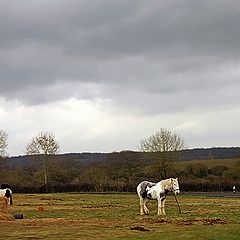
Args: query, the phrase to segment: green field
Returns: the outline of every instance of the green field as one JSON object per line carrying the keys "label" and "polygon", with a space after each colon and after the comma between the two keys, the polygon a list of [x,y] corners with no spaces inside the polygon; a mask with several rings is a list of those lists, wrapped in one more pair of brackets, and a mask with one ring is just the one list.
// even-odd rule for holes
{"label": "green field", "polygon": [[[166,204],[166,210],[167,216],[158,217],[156,214],[157,210],[156,200],[149,203],[150,215],[144,216],[139,216],[139,209],[138,198],[136,194],[98,194],[64,193],[59,193],[55,194],[14,194],[14,205],[10,206],[9,212],[12,216],[15,213],[20,213],[24,215],[24,219],[4,221],[4,213],[0,214],[0,224],[1,230],[0,239],[109,239],[155,239],[168,240],[181,239],[188,240],[212,239],[225,240],[240,239],[240,199],[236,199],[201,197],[192,197],[178,196],[183,214],[179,214],[177,205],[173,196],[168,196]],[[43,207],[43,211],[39,211],[39,207]]]}
{"label": "green field", "polygon": [[209,168],[211,168],[218,165],[223,165],[229,168],[233,168],[237,163],[240,163],[240,160],[238,159],[210,159],[208,160],[197,160],[183,161],[179,161],[175,164],[180,168],[186,168],[186,166],[190,165],[203,164],[207,166]]}

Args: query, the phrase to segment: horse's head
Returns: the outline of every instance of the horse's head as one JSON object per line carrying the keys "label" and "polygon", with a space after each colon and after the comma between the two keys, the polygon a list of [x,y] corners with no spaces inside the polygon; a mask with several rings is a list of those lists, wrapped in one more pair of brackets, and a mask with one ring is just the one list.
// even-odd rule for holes
{"label": "horse's head", "polygon": [[175,194],[179,194],[180,192],[178,180],[178,178],[174,179],[175,178],[171,178],[172,190],[174,193]]}

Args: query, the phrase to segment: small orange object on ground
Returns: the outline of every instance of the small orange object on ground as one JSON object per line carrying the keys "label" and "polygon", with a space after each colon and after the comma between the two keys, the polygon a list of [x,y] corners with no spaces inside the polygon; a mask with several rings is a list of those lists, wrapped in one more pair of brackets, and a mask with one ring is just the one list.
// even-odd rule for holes
{"label": "small orange object on ground", "polygon": [[44,208],[42,207],[38,207],[37,210],[40,211],[44,211]]}

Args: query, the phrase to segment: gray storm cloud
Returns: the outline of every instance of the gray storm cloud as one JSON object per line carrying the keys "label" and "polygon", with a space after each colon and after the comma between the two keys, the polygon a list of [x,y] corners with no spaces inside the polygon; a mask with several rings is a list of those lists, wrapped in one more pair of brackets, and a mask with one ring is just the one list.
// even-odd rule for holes
{"label": "gray storm cloud", "polygon": [[170,108],[175,109],[182,109],[194,106],[213,106],[234,103],[239,100],[237,95],[229,96],[225,90],[240,89],[239,77],[240,33],[237,29],[240,21],[240,1],[161,1],[157,0],[149,1],[106,1],[63,1],[0,1],[0,32],[1,36],[0,41],[0,95],[7,99],[16,98],[28,104],[42,104],[53,101],[74,97],[82,99],[110,99],[117,104],[122,104],[153,112],[160,112]]}

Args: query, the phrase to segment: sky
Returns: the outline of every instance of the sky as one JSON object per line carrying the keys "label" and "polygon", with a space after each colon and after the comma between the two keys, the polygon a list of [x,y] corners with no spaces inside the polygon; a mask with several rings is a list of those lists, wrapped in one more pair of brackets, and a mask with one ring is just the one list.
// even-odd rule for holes
{"label": "sky", "polygon": [[239,29],[240,17],[240,1],[234,0],[182,0],[178,1],[152,0],[90,0],[0,0],[0,128],[8,133],[8,155],[24,155],[26,147],[34,136],[41,132],[53,133],[60,146],[60,153],[77,152],[107,152],[139,149],[139,142],[164,128],[177,133],[183,138],[188,148],[198,148],[239,146],[240,142],[240,33]]}

